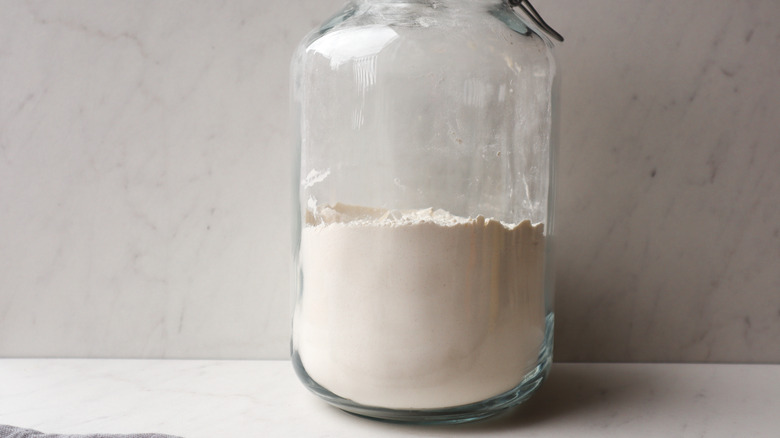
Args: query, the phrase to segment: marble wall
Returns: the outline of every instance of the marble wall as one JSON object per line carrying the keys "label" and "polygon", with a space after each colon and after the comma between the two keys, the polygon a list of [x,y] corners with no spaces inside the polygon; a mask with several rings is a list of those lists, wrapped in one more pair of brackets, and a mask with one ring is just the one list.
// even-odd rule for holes
{"label": "marble wall", "polygon": [[[10,0],[0,10],[0,356],[286,358],[290,301],[289,274],[292,144],[288,118],[288,60],[300,37],[340,6],[342,0],[134,2]],[[537,9],[568,39],[558,50],[562,81],[557,228],[556,359],[569,361],[661,361],[780,362],[780,26],[780,2],[772,0],[682,0],[678,1],[536,0]]]}

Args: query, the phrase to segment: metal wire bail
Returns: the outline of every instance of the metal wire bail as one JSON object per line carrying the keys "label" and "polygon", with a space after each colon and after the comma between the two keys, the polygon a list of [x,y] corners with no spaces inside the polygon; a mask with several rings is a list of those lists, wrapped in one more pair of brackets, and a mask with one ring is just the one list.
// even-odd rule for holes
{"label": "metal wire bail", "polygon": [[564,40],[563,36],[546,23],[545,21],[533,6],[529,0],[508,0],[509,5],[521,9],[537,26],[551,37],[559,42],[563,42]]}

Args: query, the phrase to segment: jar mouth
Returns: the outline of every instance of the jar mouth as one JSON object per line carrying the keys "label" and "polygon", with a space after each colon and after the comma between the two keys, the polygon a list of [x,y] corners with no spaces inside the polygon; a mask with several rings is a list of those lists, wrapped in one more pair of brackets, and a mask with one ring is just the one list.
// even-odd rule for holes
{"label": "jar mouth", "polygon": [[369,4],[409,4],[426,5],[435,8],[440,6],[453,5],[460,5],[469,6],[476,5],[489,5],[508,4],[506,0],[356,0],[356,3],[360,4],[364,3]]}

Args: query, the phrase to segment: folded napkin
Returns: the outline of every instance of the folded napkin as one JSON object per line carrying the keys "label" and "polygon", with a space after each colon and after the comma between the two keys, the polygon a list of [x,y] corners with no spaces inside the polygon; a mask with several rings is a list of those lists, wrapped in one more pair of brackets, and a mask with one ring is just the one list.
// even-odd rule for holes
{"label": "folded napkin", "polygon": [[5,425],[0,425],[0,438],[181,438],[176,436],[152,433],[130,434],[92,434],[82,435],[46,434],[38,431]]}

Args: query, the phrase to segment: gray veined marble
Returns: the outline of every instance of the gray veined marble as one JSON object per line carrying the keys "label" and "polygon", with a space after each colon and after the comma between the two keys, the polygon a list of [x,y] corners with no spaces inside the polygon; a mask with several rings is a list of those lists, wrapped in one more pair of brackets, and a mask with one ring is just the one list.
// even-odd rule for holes
{"label": "gray veined marble", "polygon": [[775,362],[780,360],[780,116],[780,4],[772,1],[658,2],[627,1],[607,7],[605,2],[591,2],[585,15],[568,14],[569,2],[550,3],[548,15],[561,17],[561,28],[572,36],[560,49],[563,79],[558,226],[558,358],[565,360],[644,361],[722,361]]}
{"label": "gray veined marble", "polygon": [[[4,3],[0,15],[0,356],[173,357],[256,358],[288,355],[292,137],[287,112],[289,57],[301,36],[339,7],[342,0],[199,2],[184,6],[155,0],[142,3],[83,0]],[[535,6],[567,40],[557,49],[562,75],[557,227],[557,359],[572,361],[681,361],[780,362],[780,27],[780,3],[773,0],[666,1],[547,0]]]}

